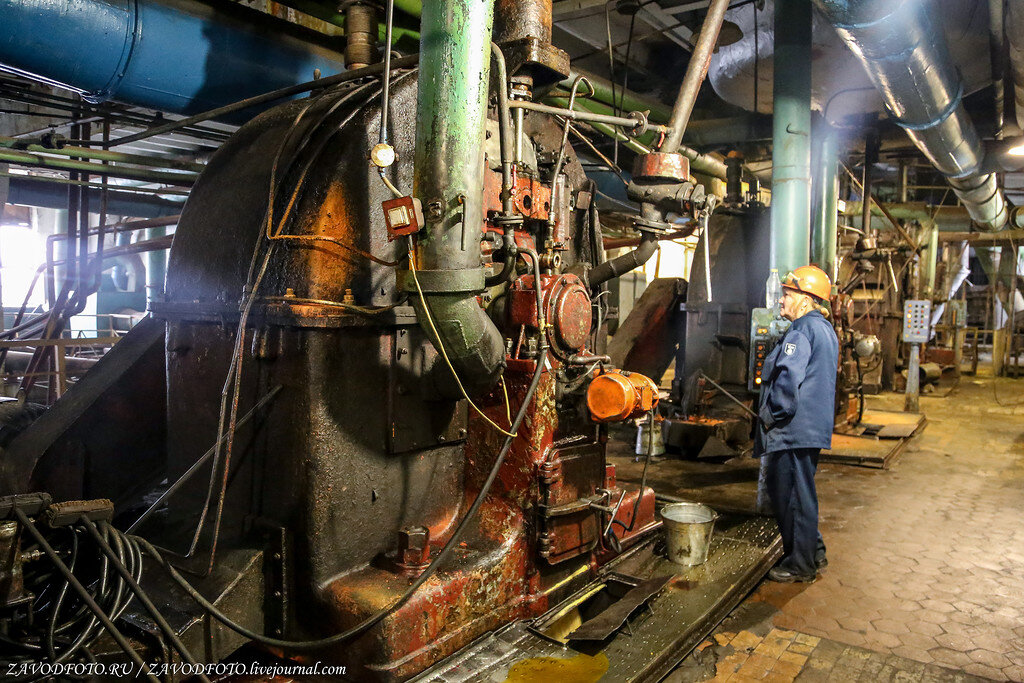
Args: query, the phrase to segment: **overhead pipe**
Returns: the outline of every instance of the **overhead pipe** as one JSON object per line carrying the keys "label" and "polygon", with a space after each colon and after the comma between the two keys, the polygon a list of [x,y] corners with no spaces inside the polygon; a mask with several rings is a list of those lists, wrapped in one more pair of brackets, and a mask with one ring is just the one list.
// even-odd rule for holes
{"label": "overhead pipe", "polygon": [[811,36],[812,18],[810,0],[778,0],[775,5],[775,30],[772,176],[770,268],[776,268],[781,275],[809,262],[811,184],[810,180],[811,132]]}
{"label": "overhead pipe", "polygon": [[[64,210],[68,208],[68,186],[58,181],[50,182],[44,180],[12,177],[9,181],[9,192],[7,204]],[[109,215],[148,218],[180,214],[183,204],[179,201],[174,201],[155,196],[124,192],[111,189],[107,193],[107,211]],[[94,188],[83,188],[87,193],[88,200],[92,206],[99,206],[101,201],[101,190]]]}
{"label": "overhead pipe", "polygon": [[[1005,56],[1006,52],[1005,19],[1004,0],[988,0],[989,16],[990,50],[994,91],[993,106],[995,117],[995,137],[998,141],[1004,138],[1005,113]],[[1023,112],[1017,116],[1024,116]]]}
{"label": "overhead pipe", "polygon": [[729,5],[729,0],[711,0],[698,38],[691,56],[673,108],[669,124],[671,129],[660,149],[663,153],[673,153],[678,151],[695,103],[697,95],[706,76],[723,21],[725,13]]}
{"label": "overhead pipe", "polygon": [[[1016,120],[1019,127],[1024,131],[1024,3],[1019,0],[1007,0],[1004,18],[1005,30],[1004,34],[1009,57],[1010,70],[1013,83]],[[997,83],[997,87],[1002,84]]]}
{"label": "overhead pipe", "polygon": [[[681,144],[677,151],[690,160],[690,166],[692,171],[725,180],[727,170],[724,162],[708,154],[702,154],[696,150]],[[654,141],[656,135],[652,133],[636,138],[630,138],[613,126],[593,121],[590,126],[610,138],[619,140],[624,143],[626,147],[640,154],[650,153],[650,146]],[[575,104],[576,108],[600,114],[610,114],[614,111],[612,106],[599,101],[577,98]],[[545,102],[564,108],[568,107],[569,97],[558,95],[545,97]]]}
{"label": "overhead pipe", "polygon": [[[504,367],[503,337],[476,299],[485,286],[485,272],[481,262],[480,231],[484,216],[479,189],[483,184],[484,163],[483,144],[486,128],[494,0],[440,0],[424,4],[421,20],[420,69],[417,97],[416,141],[413,194],[423,203],[426,225],[415,255],[415,278],[405,277],[405,288],[413,292],[412,300],[421,326],[436,346],[444,349],[462,386],[472,395],[486,391],[494,385]],[[459,384],[443,362],[431,369],[431,384],[445,397],[460,398]]]}
{"label": "overhead pipe", "polygon": [[89,102],[112,100],[172,113],[191,114],[311,79],[317,70],[325,76],[345,70],[341,55],[301,36],[306,33],[298,28],[282,31],[280,22],[272,26],[259,13],[240,7],[215,7],[204,3],[175,0],[0,0],[4,29],[0,39],[0,65],[21,75],[79,92]]}
{"label": "overhead pipe", "polygon": [[897,3],[872,0],[813,0],[860,61],[885,102],[891,116],[937,169],[946,176],[954,192],[961,199],[979,230],[996,231],[1005,228],[1008,213],[1006,201],[995,174],[981,172],[984,152],[979,136],[962,103],[963,85],[950,56],[945,39],[930,10],[930,4],[916,0],[903,0]]}

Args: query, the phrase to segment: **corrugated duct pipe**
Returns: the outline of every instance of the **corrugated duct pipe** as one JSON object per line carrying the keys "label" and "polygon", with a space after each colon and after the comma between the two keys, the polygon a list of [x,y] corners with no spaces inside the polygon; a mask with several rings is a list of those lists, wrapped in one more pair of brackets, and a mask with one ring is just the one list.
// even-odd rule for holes
{"label": "corrugated duct pipe", "polygon": [[279,88],[312,80],[316,69],[326,76],[344,70],[342,55],[304,38],[304,31],[296,28],[283,33],[279,22],[271,26],[258,12],[242,7],[217,7],[185,0],[0,0],[3,30],[0,34],[0,68],[80,92],[87,101],[98,102],[110,99],[171,113],[192,114]]}
{"label": "corrugated duct pipe", "polygon": [[943,173],[979,229],[994,232],[1006,227],[1008,212],[1006,201],[995,174],[979,172],[984,154],[978,134],[962,103],[963,85],[951,58],[932,3],[924,0],[813,0],[864,66],[870,78],[882,96],[892,117],[938,170]]}
{"label": "corrugated duct pipe", "polygon": [[1013,82],[1016,119],[1019,127],[1024,131],[1024,0],[1008,0],[1004,18],[1005,38],[1008,49],[1011,73]]}

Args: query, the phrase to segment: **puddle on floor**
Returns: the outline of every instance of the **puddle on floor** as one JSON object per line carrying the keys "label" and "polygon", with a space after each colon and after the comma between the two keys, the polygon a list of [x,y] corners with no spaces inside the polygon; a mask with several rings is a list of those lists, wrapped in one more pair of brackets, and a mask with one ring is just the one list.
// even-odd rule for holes
{"label": "puddle on floor", "polygon": [[609,660],[603,652],[595,656],[580,654],[567,659],[548,657],[532,658],[517,662],[509,669],[505,683],[549,683],[554,680],[563,683],[596,683],[609,669]]}

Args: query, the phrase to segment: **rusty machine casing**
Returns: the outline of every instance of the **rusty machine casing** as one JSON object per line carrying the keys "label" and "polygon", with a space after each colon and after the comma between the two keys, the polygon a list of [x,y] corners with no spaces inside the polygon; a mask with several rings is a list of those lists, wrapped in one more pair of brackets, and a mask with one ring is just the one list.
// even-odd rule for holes
{"label": "rusty machine casing", "polygon": [[[200,570],[234,547],[262,547],[268,537],[288,552],[267,555],[281,581],[260,606],[266,630],[290,638],[320,637],[352,626],[394,603],[429,563],[477,494],[504,437],[461,401],[442,396],[427,378],[441,359],[419,323],[395,268],[409,249],[405,239],[390,240],[381,205],[392,196],[366,160],[379,135],[381,89],[377,79],[332,88],[314,98],[280,105],[246,124],[215,155],[189,197],[170,256],[165,302],[153,308],[166,327],[168,478],[177,479],[216,440],[220,413],[235,400],[242,415],[277,386],[282,390],[262,413],[234,434],[228,476],[191,481],[142,532],[163,546],[185,552],[210,490],[225,491],[221,513],[212,504],[194,563]],[[594,191],[570,149],[558,178],[549,179],[563,131],[549,117],[526,114],[527,155],[516,176],[514,198],[524,221],[514,232],[517,244],[537,249],[547,234],[558,257],[547,259],[541,280],[551,354],[494,486],[454,554],[412,598],[354,641],[315,656],[349,665],[362,676],[392,680],[405,679],[508,620],[537,615],[586,581],[612,553],[602,535],[609,514],[594,507],[621,500],[613,466],[605,461],[604,433],[586,411],[585,387],[594,366],[573,360],[592,353],[590,292],[579,275],[602,258],[590,205]],[[536,277],[515,272],[510,285],[489,289],[477,298],[505,337],[504,383],[473,399],[491,420],[508,429],[506,399],[514,412],[523,400],[536,366]],[[399,160],[387,173],[397,188],[412,188],[417,72],[396,72],[391,85],[389,138]],[[293,215],[282,234],[316,238],[276,242],[244,329],[238,330],[240,303],[252,270],[264,265],[253,249],[268,228],[268,203],[279,217],[294,198]],[[653,490],[628,491],[617,509],[616,546],[627,547],[655,527]],[[466,239],[479,240],[502,229],[491,221],[500,207],[501,178],[496,139],[486,144],[485,223],[468,227]],[[223,391],[238,334],[243,334],[237,390]],[[301,167],[309,162],[299,191],[290,196]]]}

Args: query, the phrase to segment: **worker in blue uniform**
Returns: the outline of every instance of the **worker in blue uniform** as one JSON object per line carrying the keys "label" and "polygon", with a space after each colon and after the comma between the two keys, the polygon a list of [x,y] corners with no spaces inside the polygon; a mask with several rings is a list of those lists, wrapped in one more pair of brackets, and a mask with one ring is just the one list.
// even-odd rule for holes
{"label": "worker in blue uniform", "polygon": [[788,331],[768,356],[764,364],[754,455],[765,458],[767,492],[783,539],[784,556],[769,573],[769,579],[782,582],[813,581],[827,563],[824,544],[818,528],[818,501],[814,479],[820,450],[830,448],[834,421],[835,392],[838,360],[838,341],[826,305],[831,295],[831,283],[825,272],[814,266],[802,266],[789,274],[783,284],[781,315],[793,322]]}

